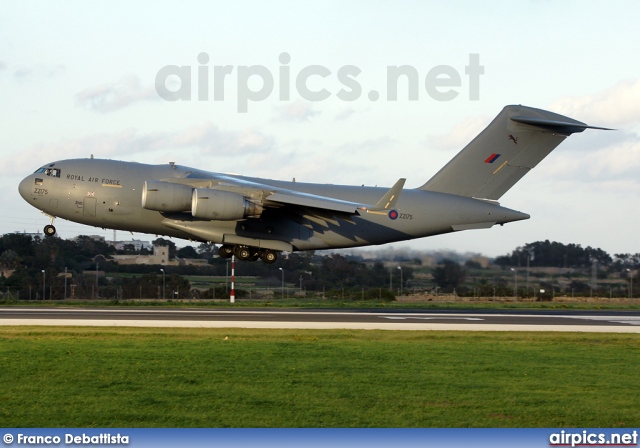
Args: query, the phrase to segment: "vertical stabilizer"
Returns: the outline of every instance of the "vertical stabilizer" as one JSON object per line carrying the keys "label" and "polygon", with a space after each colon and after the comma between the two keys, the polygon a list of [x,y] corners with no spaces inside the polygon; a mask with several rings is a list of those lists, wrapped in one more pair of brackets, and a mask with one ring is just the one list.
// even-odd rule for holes
{"label": "vertical stabilizer", "polygon": [[523,106],[512,105],[505,107],[492,122],[445,166],[419,189],[485,199],[497,200],[527,173],[541,161],[570,134],[582,131],[587,128],[600,129],[552,112]]}

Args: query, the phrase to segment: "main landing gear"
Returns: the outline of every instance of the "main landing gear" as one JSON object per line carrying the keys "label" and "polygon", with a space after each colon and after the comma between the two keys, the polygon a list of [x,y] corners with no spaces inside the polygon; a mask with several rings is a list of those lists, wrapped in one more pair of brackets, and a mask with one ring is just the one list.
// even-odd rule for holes
{"label": "main landing gear", "polygon": [[224,245],[219,248],[219,254],[221,258],[230,258],[233,254],[238,260],[249,261],[255,261],[259,258],[264,262],[268,264],[274,263],[277,259],[277,252],[270,249],[262,249],[241,245],[236,245],[232,246],[228,245]]}

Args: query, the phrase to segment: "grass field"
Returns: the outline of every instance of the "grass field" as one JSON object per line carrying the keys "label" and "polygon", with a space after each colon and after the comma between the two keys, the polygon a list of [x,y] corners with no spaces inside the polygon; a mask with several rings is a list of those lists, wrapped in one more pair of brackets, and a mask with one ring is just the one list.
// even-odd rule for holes
{"label": "grass field", "polygon": [[640,389],[638,385],[640,339],[637,335],[597,334],[428,332],[205,329],[171,329],[0,327],[0,427],[455,427],[631,427],[640,425]]}

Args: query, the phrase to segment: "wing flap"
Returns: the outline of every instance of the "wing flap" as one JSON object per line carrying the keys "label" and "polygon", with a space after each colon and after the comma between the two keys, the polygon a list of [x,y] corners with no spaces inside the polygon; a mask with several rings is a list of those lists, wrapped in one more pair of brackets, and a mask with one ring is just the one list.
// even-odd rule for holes
{"label": "wing flap", "polygon": [[277,192],[270,195],[265,198],[266,200],[277,203],[329,210],[353,214],[360,209],[364,210],[368,207],[364,204],[357,203],[300,192],[289,191],[285,192]]}

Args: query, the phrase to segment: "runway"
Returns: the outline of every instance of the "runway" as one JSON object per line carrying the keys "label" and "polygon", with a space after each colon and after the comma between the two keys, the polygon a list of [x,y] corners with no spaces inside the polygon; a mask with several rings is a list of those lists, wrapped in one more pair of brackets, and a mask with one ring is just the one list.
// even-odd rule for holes
{"label": "runway", "polygon": [[489,312],[465,311],[444,311],[350,310],[232,309],[219,310],[186,308],[176,309],[108,308],[70,308],[40,307],[34,308],[0,307],[0,326],[25,325],[54,326],[101,326],[204,328],[324,329],[399,330],[427,331],[442,330],[475,331],[541,331],[576,332],[640,333],[640,312],[586,312],[522,311],[498,310]]}

